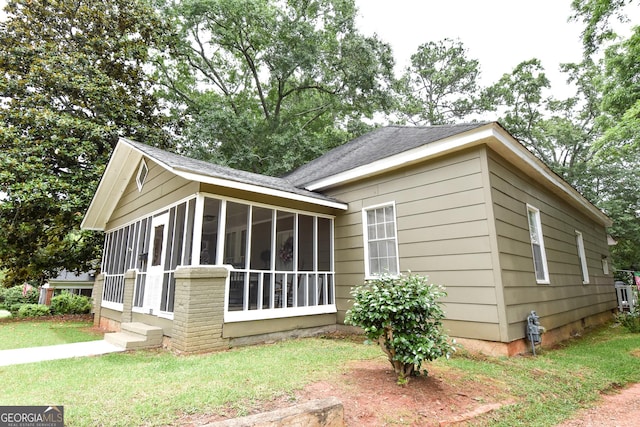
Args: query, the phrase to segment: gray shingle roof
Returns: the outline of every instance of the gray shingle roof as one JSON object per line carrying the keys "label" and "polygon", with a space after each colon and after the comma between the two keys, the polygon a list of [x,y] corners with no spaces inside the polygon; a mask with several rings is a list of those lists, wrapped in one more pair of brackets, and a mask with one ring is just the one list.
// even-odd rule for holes
{"label": "gray shingle roof", "polygon": [[451,136],[469,131],[485,125],[490,122],[420,127],[394,126],[383,127],[361,136],[328,152],[322,156],[304,165],[283,177],[297,187],[304,187],[309,184],[328,177],[404,152]]}
{"label": "gray shingle roof", "polygon": [[178,155],[138,142],[126,139],[127,143],[149,156],[173,169],[209,177],[218,178],[287,192],[330,202],[341,202],[317,192],[308,191],[303,188],[311,183],[430,143],[484,126],[487,122],[423,127],[393,126],[383,127],[361,136],[324,154],[281,178],[252,173]]}
{"label": "gray shingle roof", "polygon": [[334,199],[320,193],[308,191],[303,188],[299,188],[295,186],[289,181],[285,179],[252,173],[182,156],[172,153],[135,141],[123,138],[128,144],[134,147],[150,157],[160,162],[173,169],[196,174],[208,177],[218,178],[277,190],[325,201],[342,203]]}

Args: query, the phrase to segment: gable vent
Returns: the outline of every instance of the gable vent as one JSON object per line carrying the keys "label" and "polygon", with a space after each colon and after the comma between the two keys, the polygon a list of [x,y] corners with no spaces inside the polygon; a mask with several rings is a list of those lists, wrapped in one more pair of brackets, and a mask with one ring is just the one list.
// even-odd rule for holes
{"label": "gable vent", "polygon": [[136,183],[139,191],[142,191],[143,186],[148,175],[148,168],[145,161],[143,159],[140,164],[137,175],[136,179]]}

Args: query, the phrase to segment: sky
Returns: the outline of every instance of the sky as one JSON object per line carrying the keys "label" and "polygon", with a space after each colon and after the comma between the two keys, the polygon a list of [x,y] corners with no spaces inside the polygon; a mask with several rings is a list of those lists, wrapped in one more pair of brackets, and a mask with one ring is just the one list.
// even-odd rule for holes
{"label": "sky", "polygon": [[[583,24],[569,21],[571,0],[355,0],[360,13],[356,22],[361,32],[368,36],[375,33],[384,41],[392,45],[398,73],[409,64],[410,57],[421,44],[446,38],[459,39],[467,49],[467,58],[479,60],[481,69],[480,84],[487,85],[495,82],[505,73],[510,73],[519,62],[535,58],[540,58],[556,94],[571,93],[565,82],[566,78],[559,72],[559,64],[580,61],[582,53],[580,35]],[[635,6],[631,22],[640,25],[640,7]],[[0,8],[4,7],[6,0],[0,0]]]}
{"label": "sky", "polygon": [[461,41],[467,50],[467,58],[479,60],[481,70],[480,83],[485,86],[495,82],[505,73],[510,73],[520,62],[534,58],[540,59],[547,75],[551,79],[553,87],[562,90],[566,80],[558,70],[561,63],[579,62],[582,54],[580,35],[582,28],[581,23],[567,22],[571,13],[570,0],[395,0],[356,0],[359,11],[357,25],[365,35],[377,34],[384,41],[390,44],[394,52],[397,70],[401,72],[409,63],[410,57],[421,44],[446,38]]}

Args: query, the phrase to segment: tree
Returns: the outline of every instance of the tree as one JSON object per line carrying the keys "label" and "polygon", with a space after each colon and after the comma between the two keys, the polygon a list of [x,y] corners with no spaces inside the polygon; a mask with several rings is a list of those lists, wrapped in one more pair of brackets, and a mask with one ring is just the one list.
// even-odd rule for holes
{"label": "tree", "polygon": [[437,42],[429,42],[419,46],[417,52],[411,56],[411,64],[405,71],[398,85],[398,89],[401,99],[399,110],[401,119],[417,125],[431,125],[446,124],[467,119],[471,114],[483,112],[487,109],[482,103],[481,90],[477,83],[480,72],[479,61],[466,58],[466,50],[461,42],[447,39]]}
{"label": "tree", "polygon": [[502,113],[500,121],[512,135],[518,139],[549,166],[553,161],[553,147],[543,138],[541,124],[545,117],[544,113],[550,100],[543,97],[543,90],[549,88],[550,84],[545,74],[542,65],[538,59],[533,59],[521,63],[516,66],[511,74],[504,74],[499,81],[487,90],[488,96],[492,99],[492,103],[499,108]]}
{"label": "tree", "polygon": [[489,88],[488,92],[502,114],[500,122],[531,151],[547,165],[591,200],[597,200],[598,195],[593,180],[592,162],[598,150],[591,144],[600,131],[595,121],[599,114],[600,95],[598,89],[600,70],[590,61],[586,60],[580,64],[564,64],[561,69],[567,74],[567,81],[576,87],[576,94],[564,100],[558,100],[550,96],[545,97],[543,92],[550,89],[550,85],[539,60],[535,59],[519,63],[511,74],[506,74],[494,85]]}
{"label": "tree", "polygon": [[576,13],[570,18],[575,21],[581,20],[585,26],[582,34],[582,38],[584,50],[587,57],[598,51],[602,44],[609,40],[615,39],[616,35],[611,26],[610,18],[614,17],[619,21],[623,22],[628,19],[623,12],[624,7],[633,3],[633,0],[572,0],[572,8]]}
{"label": "tree", "polygon": [[393,76],[393,60],[390,48],[375,37],[364,37],[355,29],[354,20],[356,11],[353,0],[299,0],[284,2],[273,0],[187,0],[165,6],[165,13],[173,18],[177,34],[168,53],[158,58],[157,69],[165,87],[165,95],[185,119],[186,126],[183,150],[188,155],[249,171],[277,175],[290,170],[361,133],[367,128],[362,119],[391,106],[391,98],[388,92]]}
{"label": "tree", "polygon": [[159,104],[151,93],[152,83],[142,69],[148,62],[150,49],[160,37],[163,26],[153,9],[141,1],[129,0],[98,1],[92,0],[47,1],[43,0],[9,0],[6,10],[8,17],[0,26],[0,190],[2,194],[0,205],[0,268],[8,268],[7,285],[32,279],[41,282],[62,269],[87,271],[99,256],[102,240],[94,233],[79,230],[79,225],[118,137],[124,135],[152,144],[167,146],[166,121],[159,113]]}
{"label": "tree", "polygon": [[614,150],[623,156],[631,151],[640,151],[640,64],[638,60],[640,56],[640,27],[636,27],[630,38],[617,44],[611,46],[605,51],[604,65],[605,69],[603,89],[602,108],[605,116],[600,119],[606,122],[607,130],[600,144],[610,150]]}
{"label": "tree", "polygon": [[624,269],[640,266],[640,183],[635,172],[640,168],[640,77],[638,60],[640,53],[640,28],[635,27],[629,39],[621,40],[613,30],[611,20],[614,18],[621,22],[627,22],[626,7],[640,2],[629,0],[574,0],[572,6],[575,11],[574,20],[581,20],[585,25],[583,36],[584,55],[587,59],[604,50],[604,58],[600,60],[601,74],[600,83],[596,86],[601,95],[600,113],[596,119],[600,132],[591,142],[597,153],[594,160],[600,167],[599,181],[603,182],[601,196],[597,203],[615,222],[610,231],[618,243],[612,249],[615,267]]}
{"label": "tree", "polygon": [[402,385],[408,383],[412,375],[420,374],[423,361],[431,361],[444,356],[448,358],[455,349],[444,332],[442,322],[444,314],[438,300],[446,295],[443,288],[429,283],[426,277],[412,274],[395,277],[385,275],[369,281],[352,291],[354,302],[352,307],[346,314],[345,323],[363,328],[368,339],[378,343],[393,367],[398,379],[398,383]]}
{"label": "tree", "polygon": [[640,269],[640,181],[637,176],[637,171],[640,164],[640,157],[637,152],[632,156],[626,156],[622,158],[606,157],[599,159],[597,168],[593,174],[597,179],[601,197],[596,201],[597,205],[613,219],[613,226],[607,231],[617,242],[611,249],[613,264],[614,268],[625,270]]}

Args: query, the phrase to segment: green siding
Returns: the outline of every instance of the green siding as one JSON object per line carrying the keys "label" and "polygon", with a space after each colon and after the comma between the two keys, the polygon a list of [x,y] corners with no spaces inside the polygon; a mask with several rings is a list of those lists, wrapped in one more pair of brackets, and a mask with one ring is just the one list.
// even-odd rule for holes
{"label": "green siding", "polygon": [[[603,226],[594,222],[560,198],[512,167],[495,153],[488,150],[492,201],[494,209],[503,287],[507,316],[509,341],[524,338],[526,316],[534,309],[541,318],[541,323],[548,329],[553,329],[614,308],[616,304],[612,275],[605,276],[602,270],[601,256],[609,256],[606,232]],[[550,284],[537,284],[535,278],[526,211],[527,203],[539,209],[550,278]],[[583,285],[575,237],[575,230],[583,233],[590,283]]]}
{"label": "green siding", "polygon": [[324,314],[322,315],[293,317],[252,321],[225,323],[223,329],[223,336],[226,338],[233,338],[244,337],[282,332],[335,325],[336,323],[336,314]]}
{"label": "green siding", "polygon": [[148,175],[141,192],[136,185],[136,175],[132,177],[109,220],[106,231],[123,225],[162,209],[182,199],[196,194],[198,190],[198,183],[181,178],[166,170],[155,163],[147,159],[147,165],[149,169]]}
{"label": "green siding", "polygon": [[428,275],[431,282],[444,285],[449,293],[445,300],[447,316],[446,326],[454,336],[499,341],[500,335],[498,308],[494,279],[490,231],[484,177],[487,172],[483,148],[476,148],[439,159],[332,189],[327,194],[349,204],[349,210],[335,219],[336,294],[339,322],[343,321],[345,312],[350,306],[350,290],[364,281],[364,257],[362,219],[362,208],[395,201],[397,219],[400,266],[401,271]]}

